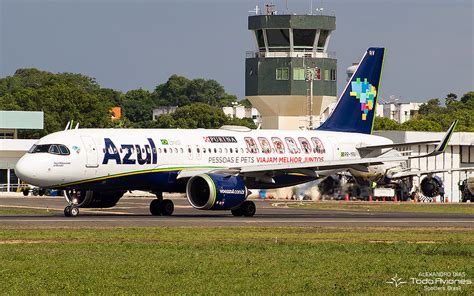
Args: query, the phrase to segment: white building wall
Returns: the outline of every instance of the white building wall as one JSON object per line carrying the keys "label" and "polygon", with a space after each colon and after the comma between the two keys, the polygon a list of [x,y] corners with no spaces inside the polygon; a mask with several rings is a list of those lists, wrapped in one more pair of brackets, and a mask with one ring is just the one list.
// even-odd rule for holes
{"label": "white building wall", "polygon": [[[423,170],[445,169],[474,168],[474,157],[470,158],[471,163],[461,163],[461,147],[473,147],[474,151],[474,133],[462,132],[460,133],[454,133],[452,137],[449,145],[444,153],[435,157],[419,158],[409,160],[407,164],[409,168]],[[403,131],[382,131],[380,132],[375,132],[375,134],[389,138],[395,142],[412,142],[430,140],[438,140],[442,138],[445,133],[439,132],[425,132]],[[445,188],[445,196],[447,196],[450,202],[458,202],[460,199],[460,192],[458,188],[459,181],[463,180],[470,176],[474,176],[474,171],[455,171],[451,172],[437,173],[436,175],[442,178]],[[425,145],[412,145],[409,149],[412,155],[418,155],[428,153],[434,149],[436,145]],[[414,177],[414,185],[418,185],[421,180],[418,177]],[[425,178],[422,175],[421,179]]]}

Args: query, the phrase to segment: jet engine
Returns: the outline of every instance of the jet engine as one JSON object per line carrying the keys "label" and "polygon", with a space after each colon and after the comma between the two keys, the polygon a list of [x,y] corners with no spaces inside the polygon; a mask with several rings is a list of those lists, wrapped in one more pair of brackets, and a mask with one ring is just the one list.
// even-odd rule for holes
{"label": "jet engine", "polygon": [[434,197],[441,194],[444,194],[444,186],[442,181],[438,176],[435,176],[431,177],[426,177],[421,181],[420,188],[424,196],[430,197]]}
{"label": "jet engine", "polygon": [[194,208],[202,210],[229,210],[237,207],[245,201],[249,193],[242,178],[234,176],[208,173],[210,174],[202,174],[192,177],[188,182],[186,188],[186,194],[189,202]]}
{"label": "jet engine", "polygon": [[74,204],[78,207],[85,208],[107,208],[114,207],[126,191],[86,191],[84,190],[80,191],[76,191],[68,190],[65,191],[66,199]]}

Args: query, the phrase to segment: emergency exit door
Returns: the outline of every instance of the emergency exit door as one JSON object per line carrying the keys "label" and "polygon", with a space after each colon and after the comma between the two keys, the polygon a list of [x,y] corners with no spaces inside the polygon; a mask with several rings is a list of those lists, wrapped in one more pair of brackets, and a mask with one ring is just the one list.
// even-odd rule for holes
{"label": "emergency exit door", "polygon": [[98,155],[96,146],[94,140],[89,136],[81,136],[82,141],[84,145],[84,147],[86,154],[86,167],[90,168],[94,168],[98,167]]}

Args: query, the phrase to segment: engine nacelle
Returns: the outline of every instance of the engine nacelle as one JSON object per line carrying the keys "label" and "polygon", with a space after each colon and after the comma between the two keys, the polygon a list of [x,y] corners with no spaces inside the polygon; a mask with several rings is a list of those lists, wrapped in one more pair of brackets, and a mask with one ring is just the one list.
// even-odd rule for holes
{"label": "engine nacelle", "polygon": [[240,205],[248,197],[248,191],[242,178],[234,176],[208,173],[210,174],[202,174],[192,177],[188,182],[186,188],[186,194],[189,202],[194,208],[202,210],[230,210]]}
{"label": "engine nacelle", "polygon": [[74,191],[76,192],[68,191],[65,192],[67,199],[79,207],[84,208],[107,208],[114,207],[126,191],[88,191],[82,190],[84,191]]}
{"label": "engine nacelle", "polygon": [[438,176],[435,176],[431,177],[426,177],[421,181],[420,188],[424,196],[430,197],[434,197],[441,194],[444,194],[444,186],[442,181]]}

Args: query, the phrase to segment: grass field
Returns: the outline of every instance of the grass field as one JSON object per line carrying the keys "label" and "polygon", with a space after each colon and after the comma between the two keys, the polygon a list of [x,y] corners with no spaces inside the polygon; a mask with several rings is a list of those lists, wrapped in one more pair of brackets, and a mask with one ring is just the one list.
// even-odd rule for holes
{"label": "grass field", "polygon": [[21,208],[1,208],[0,206],[0,216],[24,215],[28,216],[39,215],[51,215],[54,213],[58,213],[59,211],[55,210],[57,211],[42,209]]}
{"label": "grass field", "polygon": [[[396,275],[406,280],[423,272],[464,272],[464,278],[474,280],[474,231],[466,228],[417,229],[353,228],[129,228],[69,230],[65,229],[0,229],[0,294],[148,294],[152,293],[167,294],[285,294],[292,293],[314,295],[334,294],[338,295],[353,294],[403,294],[424,293],[424,286],[409,283],[396,287],[386,282]],[[474,288],[473,284],[461,286],[460,295],[473,295]]]}
{"label": "grass field", "polygon": [[474,215],[474,204],[468,203],[398,203],[388,202],[384,203],[376,202],[378,203],[358,202],[308,202],[298,203],[295,202],[286,204],[290,207],[324,210],[337,210],[373,212],[413,212],[442,213],[465,214],[470,214]]}

